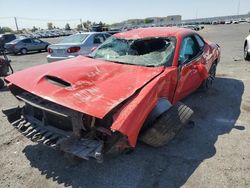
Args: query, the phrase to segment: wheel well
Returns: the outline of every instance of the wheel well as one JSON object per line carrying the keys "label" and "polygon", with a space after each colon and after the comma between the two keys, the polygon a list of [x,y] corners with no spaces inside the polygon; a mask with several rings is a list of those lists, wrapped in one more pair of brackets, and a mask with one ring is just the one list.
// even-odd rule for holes
{"label": "wheel well", "polygon": [[244,48],[245,48],[247,44],[247,39],[244,44]]}
{"label": "wheel well", "polygon": [[165,98],[160,98],[157,103],[155,107],[153,109],[149,114],[143,125],[141,129],[141,132],[145,131],[146,129],[150,127],[150,125],[152,125],[156,119],[162,115],[162,114],[168,110],[169,110],[172,105],[169,100],[168,100]]}
{"label": "wheel well", "polygon": [[218,62],[218,59],[215,59],[213,63],[214,64],[217,66]]}
{"label": "wheel well", "polygon": [[25,48],[21,48],[20,51],[23,49],[27,50],[27,48],[23,47]]}

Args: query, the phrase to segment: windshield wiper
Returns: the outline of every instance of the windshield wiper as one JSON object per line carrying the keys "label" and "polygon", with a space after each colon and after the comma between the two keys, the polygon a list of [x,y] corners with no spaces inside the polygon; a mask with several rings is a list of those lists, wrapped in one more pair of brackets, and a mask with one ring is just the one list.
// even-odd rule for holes
{"label": "windshield wiper", "polygon": [[90,55],[86,55],[86,57],[90,58],[94,58],[94,57]]}
{"label": "windshield wiper", "polygon": [[157,66],[150,64],[152,65],[148,64],[150,65],[136,64],[131,63],[116,61],[108,60],[108,61],[121,64],[131,65],[138,66],[151,67],[157,67]]}
{"label": "windshield wiper", "polygon": [[133,65],[137,65],[138,64],[126,63],[128,62],[123,62],[111,60],[105,60],[107,61],[116,63],[121,64]]}
{"label": "windshield wiper", "polygon": [[152,67],[158,67],[155,65],[150,64],[152,65],[143,65],[141,66]]}

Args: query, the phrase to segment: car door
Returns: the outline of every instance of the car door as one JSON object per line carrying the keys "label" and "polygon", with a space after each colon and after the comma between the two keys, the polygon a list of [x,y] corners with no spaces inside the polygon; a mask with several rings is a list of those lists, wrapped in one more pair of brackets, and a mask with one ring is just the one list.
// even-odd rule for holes
{"label": "car door", "polygon": [[178,101],[185,97],[194,91],[200,86],[204,79],[201,75],[199,70],[198,69],[199,66],[203,65],[205,60],[204,57],[204,45],[198,43],[197,39],[196,39],[195,35],[190,35],[188,36],[187,36],[182,39],[181,48],[179,53],[178,70],[178,81],[176,89],[174,98],[174,102]]}
{"label": "car door", "polygon": [[28,51],[33,50],[34,50],[34,45],[31,39],[27,38],[28,39],[23,39],[22,42],[23,45],[22,48],[26,48]]}
{"label": "car door", "polygon": [[45,48],[45,44],[41,41],[37,39],[32,39],[33,44],[34,46],[33,45],[33,50],[44,50]]}

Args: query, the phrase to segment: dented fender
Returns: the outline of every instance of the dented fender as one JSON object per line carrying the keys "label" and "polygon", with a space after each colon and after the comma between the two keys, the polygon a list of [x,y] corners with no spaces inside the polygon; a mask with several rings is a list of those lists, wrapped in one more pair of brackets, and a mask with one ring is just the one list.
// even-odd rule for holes
{"label": "dented fender", "polygon": [[[111,127],[112,131],[117,131],[127,136],[129,143],[132,147],[135,147],[139,133],[145,121],[148,116],[156,106],[159,101],[159,99],[163,98],[167,100],[173,96],[174,92],[174,88],[176,84],[177,80],[173,80],[170,78],[173,78],[177,71],[177,69],[173,67],[167,69],[160,75],[154,79],[127,101],[114,115],[114,121]],[[171,101],[169,99],[169,105],[171,105]],[[161,111],[164,112],[163,108]]]}

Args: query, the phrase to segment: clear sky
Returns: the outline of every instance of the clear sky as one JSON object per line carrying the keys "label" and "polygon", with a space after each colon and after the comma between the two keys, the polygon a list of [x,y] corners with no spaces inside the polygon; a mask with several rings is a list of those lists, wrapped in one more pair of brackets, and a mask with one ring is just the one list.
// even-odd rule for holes
{"label": "clear sky", "polygon": [[[33,25],[37,25],[41,27],[46,27],[46,23],[51,20],[56,25],[61,27],[63,25],[68,22],[73,26],[79,23],[80,17],[84,21],[88,20],[97,22],[102,21],[109,24],[122,21],[133,18],[139,18],[174,15],[177,14],[182,15],[182,19],[189,19],[196,18],[196,13],[198,18],[219,16],[228,15],[233,15],[237,14],[237,9],[239,0],[124,0],[122,1],[116,0],[51,0],[0,0],[0,26],[8,26],[14,28],[14,19],[9,17],[18,17],[18,24],[20,28],[27,27],[32,27]],[[240,0],[240,5],[239,14],[247,14],[250,10],[250,0]]]}

